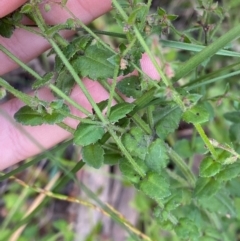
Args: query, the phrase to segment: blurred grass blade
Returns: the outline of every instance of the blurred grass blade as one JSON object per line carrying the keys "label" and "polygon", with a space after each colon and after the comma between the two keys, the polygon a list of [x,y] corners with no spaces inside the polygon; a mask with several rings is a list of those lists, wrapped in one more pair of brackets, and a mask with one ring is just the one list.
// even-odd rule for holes
{"label": "blurred grass blade", "polygon": [[219,69],[215,71],[208,74],[202,76],[187,83],[182,86],[184,88],[192,86],[196,84],[196,83],[200,83],[206,80],[207,80],[219,77],[219,76],[224,75],[227,73],[232,72],[234,71],[234,67],[240,67],[240,61],[239,61],[235,63]]}
{"label": "blurred grass blade", "polygon": [[[44,193],[40,193],[35,199],[30,206],[24,216],[24,218],[28,216],[30,214],[38,207],[40,203],[42,203],[46,196]],[[17,241],[26,227],[28,225],[26,224],[20,227],[14,232],[13,233],[10,238],[11,241]],[[45,190],[50,191],[56,182],[59,178],[61,173],[59,172],[57,172],[53,178],[48,182],[45,188]]]}
{"label": "blurred grass blade", "polygon": [[232,29],[225,34],[223,35],[214,42],[195,55],[187,61],[180,66],[176,72],[175,75],[172,80],[174,82],[178,81],[180,79],[196,68],[197,66],[207,59],[211,57],[216,53],[223,48],[229,43],[240,36],[240,25],[238,25]]}
{"label": "blurred grass blade", "polygon": [[226,79],[233,76],[238,75],[240,74],[240,70],[230,73],[226,74],[227,75],[222,75],[218,77],[210,79],[207,80],[196,84],[186,88],[187,91],[188,89],[188,91],[199,87],[213,83],[219,80]]}
{"label": "blurred grass blade", "polygon": [[[169,47],[184,50],[196,52],[199,52],[203,50],[206,46],[199,45],[187,43],[180,42],[167,40],[160,40],[161,44],[165,47]],[[224,50],[220,50],[215,53],[217,55],[218,55],[234,57],[240,57],[240,53],[232,51]]]}
{"label": "blurred grass blade", "polygon": [[[0,172],[0,182],[5,180],[12,176],[16,175],[18,173],[23,171],[29,167],[37,163],[43,159],[43,158],[47,158],[51,159],[54,157],[55,160],[55,152],[57,152],[63,148],[65,148],[71,144],[72,142],[72,140],[70,140],[65,142],[64,142],[53,148],[51,149],[53,150],[48,150],[38,156],[32,160],[28,162],[24,163],[23,162],[20,166],[13,170],[7,173]],[[66,169],[62,168],[63,171]]]}

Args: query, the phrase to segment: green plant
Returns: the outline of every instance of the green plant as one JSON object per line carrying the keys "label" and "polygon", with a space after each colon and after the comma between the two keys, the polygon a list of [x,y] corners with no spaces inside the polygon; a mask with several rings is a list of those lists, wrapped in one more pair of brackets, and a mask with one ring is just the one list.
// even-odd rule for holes
{"label": "green plant", "polygon": [[[56,54],[54,71],[41,76],[28,67],[0,45],[0,49],[22,67],[37,79],[31,88],[36,89],[44,86],[52,90],[56,96],[56,100],[51,102],[42,101],[37,96],[31,97],[13,88],[4,79],[0,78],[0,85],[5,89],[23,101],[26,105],[15,114],[15,119],[24,125],[56,124],[73,134],[72,142],[76,145],[82,146],[82,164],[77,163],[73,170],[66,171],[58,158],[53,158],[59,167],[65,171],[65,179],[74,178],[74,174],[85,164],[97,169],[105,165],[118,165],[124,178],[147,196],[140,205],[137,199],[134,204],[138,207],[147,203],[144,211],[151,217],[151,228],[146,227],[148,237],[141,235],[121,217],[103,205],[101,209],[133,233],[133,240],[138,240],[137,235],[146,240],[236,240],[239,227],[239,193],[236,189],[240,174],[239,155],[239,100],[236,89],[238,85],[233,76],[240,73],[235,69],[240,64],[233,59],[240,56],[238,52],[224,49],[228,45],[240,35],[240,27],[237,25],[224,34],[220,28],[227,12],[231,13],[231,9],[217,5],[215,1],[198,1],[198,6],[203,13],[198,25],[181,32],[174,27],[173,23],[177,16],[169,13],[162,8],[158,8],[156,13],[150,13],[151,1],[113,1],[114,11],[113,16],[123,31],[121,33],[93,31],[72,15],[72,19],[68,19],[66,23],[48,27],[40,13],[37,0],[26,4],[17,12],[2,21],[1,34],[6,37],[10,36],[13,30],[12,26],[19,26],[33,32],[32,27],[24,26],[19,22],[23,13],[33,19],[41,31],[37,33],[45,37],[52,46],[51,54]],[[85,76],[99,82],[109,93],[109,98],[99,103],[95,103],[82,80]],[[140,61],[143,53],[147,53],[161,80],[152,79],[141,70]],[[69,95],[74,85],[78,85],[91,105],[92,112],[70,99]],[[79,30],[83,34],[68,42],[57,33],[63,29]],[[178,128],[181,123],[187,123],[191,128],[191,133],[188,139],[177,139]],[[113,49],[100,38],[99,33],[118,38],[118,50]],[[32,191],[43,193],[52,197],[80,203],[79,199],[72,199],[31,186]],[[162,40],[157,44],[151,38],[152,34],[170,32],[174,41]],[[164,70],[171,58],[171,50],[173,54],[175,73],[171,79]],[[75,130],[63,122],[67,116],[81,122]],[[86,115],[85,119],[70,113],[68,103]],[[188,60],[181,63],[182,52],[176,53],[173,47],[187,51]],[[130,74],[134,69],[138,69],[138,76],[128,76],[118,81],[118,76]],[[159,230],[168,230],[168,236],[159,238]],[[122,94],[135,100],[130,103],[126,102]],[[216,70],[215,63],[222,61],[221,70]],[[197,165],[196,154],[201,154],[201,164]],[[224,137],[222,133],[229,127],[229,137]],[[214,28],[209,24],[214,20],[219,24]],[[231,63],[225,62],[225,56],[231,56]],[[5,179],[15,173],[2,175],[1,180]],[[219,81],[227,78],[227,85]],[[61,6],[69,11],[62,0]],[[169,53],[163,54],[166,45]],[[111,85],[106,79],[112,79]],[[192,51],[199,52],[192,56]],[[182,43],[176,40],[181,37]],[[53,157],[50,151],[47,155]],[[18,180],[21,185],[27,185]],[[115,99],[116,104],[112,105]]]}

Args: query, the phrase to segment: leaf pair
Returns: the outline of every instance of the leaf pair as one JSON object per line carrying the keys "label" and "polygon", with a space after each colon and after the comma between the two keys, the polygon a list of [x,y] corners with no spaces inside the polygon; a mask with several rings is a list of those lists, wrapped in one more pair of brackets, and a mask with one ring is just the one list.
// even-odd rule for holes
{"label": "leaf pair", "polygon": [[25,106],[19,109],[19,111],[15,113],[14,118],[20,123],[26,125],[35,126],[45,124],[54,124],[62,122],[67,116],[70,112],[70,111],[67,105],[63,104],[64,103],[60,100],[52,102],[47,106],[45,107],[41,106],[37,107],[40,108],[38,110],[30,107],[29,106]]}

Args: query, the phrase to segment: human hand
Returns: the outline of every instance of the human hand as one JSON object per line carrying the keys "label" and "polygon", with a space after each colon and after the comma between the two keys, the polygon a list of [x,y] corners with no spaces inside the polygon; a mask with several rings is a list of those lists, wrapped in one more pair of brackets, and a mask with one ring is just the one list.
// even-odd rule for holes
{"label": "human hand", "polygon": [[[13,99],[0,106],[0,148],[1,152],[0,157],[0,170],[1,170],[29,157],[33,156],[45,150],[70,137],[70,133],[55,125],[29,126],[23,126],[19,124],[14,120],[13,116],[23,104],[19,99]],[[0,43],[9,50],[22,61],[27,62],[39,55],[50,47],[46,40],[22,29],[16,29],[12,37],[8,39],[0,37]],[[111,9],[111,0],[106,0],[102,1],[96,0],[68,0],[67,7],[79,18],[85,23],[88,23]],[[50,12],[41,11],[45,19],[49,24],[55,24],[66,21],[70,16],[56,4],[52,4]],[[96,103],[108,98],[108,93],[98,82],[85,78],[83,80],[85,85],[92,96]],[[0,1],[0,18],[13,11],[27,1],[25,0],[13,0],[10,2],[7,0]],[[15,63],[0,51],[0,76],[17,67]],[[74,87],[70,97],[85,108],[91,111],[91,106],[84,95],[78,87]],[[148,75],[154,79],[159,79],[159,76],[148,57],[144,55],[141,61],[142,68]],[[54,98],[49,89],[42,89],[38,91],[39,98],[49,101]],[[78,121],[67,118],[64,122],[75,129],[78,123]],[[85,116],[81,113],[77,112],[73,107],[71,111],[81,117]],[[66,37],[72,33],[65,32],[62,34]],[[33,140],[37,141],[37,145]]]}

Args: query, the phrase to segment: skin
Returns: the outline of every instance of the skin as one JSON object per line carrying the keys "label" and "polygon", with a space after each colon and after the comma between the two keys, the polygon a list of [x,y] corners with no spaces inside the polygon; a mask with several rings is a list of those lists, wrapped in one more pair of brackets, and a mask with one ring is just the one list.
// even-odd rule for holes
{"label": "skin", "polygon": [[[33,127],[29,126],[23,126],[15,122],[13,116],[24,104],[19,100],[15,98],[1,105],[0,106],[0,171],[27,158],[40,153],[45,150],[70,137],[70,133],[55,125],[45,125]],[[40,37],[21,29],[17,29],[10,39],[0,37],[0,43],[23,61],[27,62],[36,57],[49,48],[49,45],[46,40]],[[68,0],[67,7],[80,19],[85,23],[89,23],[96,18],[111,10],[111,0]],[[45,20],[50,24],[54,24],[63,22],[70,16],[65,12],[57,4],[51,4],[51,11],[48,12],[42,11]],[[99,102],[108,98],[108,93],[96,81],[94,82],[89,79],[85,78],[84,83],[95,101]],[[26,2],[25,0],[0,0],[0,18],[12,12]],[[7,56],[0,52],[0,76],[16,68],[16,64],[10,60]],[[152,65],[148,57],[144,53],[141,63],[142,68],[152,79],[159,79],[159,75]],[[90,111],[91,107],[79,88],[75,86],[70,97]],[[44,100],[54,100],[51,92],[47,89],[42,89],[38,91],[38,97]],[[68,118],[64,122],[74,128],[76,128],[78,122]],[[73,114],[83,117],[85,116],[75,109],[70,107]],[[62,34],[67,38],[72,32],[63,32]]]}

